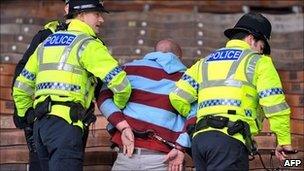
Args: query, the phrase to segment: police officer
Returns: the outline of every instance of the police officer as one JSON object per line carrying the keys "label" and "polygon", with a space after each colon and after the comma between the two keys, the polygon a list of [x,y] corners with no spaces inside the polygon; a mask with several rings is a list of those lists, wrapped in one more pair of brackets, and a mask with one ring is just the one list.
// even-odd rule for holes
{"label": "police officer", "polygon": [[[82,170],[83,158],[83,147],[82,137],[83,119],[86,118],[86,114],[92,100],[96,83],[96,78],[100,78],[114,94],[114,103],[120,108],[124,107],[131,93],[131,87],[129,82],[126,77],[126,73],[118,66],[118,62],[110,55],[107,49],[100,40],[96,38],[96,34],[104,21],[102,15],[103,12],[108,12],[98,0],[69,0],[69,11],[67,16],[71,21],[68,27],[68,31],[60,31],[51,35],[39,45],[16,80],[13,89],[13,97],[16,105],[18,117],[25,118],[30,115],[34,115],[34,137],[39,159],[44,170]],[[36,91],[32,91],[34,87]]]}
{"label": "police officer", "polygon": [[270,57],[270,47],[268,43],[271,32],[271,23],[262,15],[258,13],[249,13],[242,16],[233,28],[225,30],[224,34],[230,39],[225,47],[218,49],[199,61],[190,68],[176,84],[177,88],[170,94],[170,100],[175,109],[177,109],[180,114],[185,116],[189,111],[190,105],[193,101],[198,100],[198,107],[196,127],[193,139],[192,149],[193,159],[197,170],[249,170],[248,154],[254,154],[256,149],[250,135],[256,135],[261,129],[263,114],[257,111],[261,106],[270,123],[270,128],[277,136],[278,145],[276,149],[276,157],[281,160],[287,157],[285,151],[291,151],[290,118],[290,108],[286,102],[279,77]]}
{"label": "police officer", "polygon": [[[48,37],[48,36],[56,31],[61,30],[65,30],[67,29],[67,25],[65,22],[61,21],[51,21],[44,26],[44,28],[37,33],[32,40],[28,48],[17,65],[15,69],[15,71],[13,79],[12,90],[15,81],[23,69],[29,58],[34,52],[38,45]],[[38,157],[37,155],[36,148],[34,144],[33,133],[33,124],[31,124],[27,123],[26,118],[22,117],[18,117],[16,108],[14,111],[13,119],[16,127],[24,130],[26,140],[29,150],[29,170],[32,171],[36,171],[41,170]],[[65,0],[65,7],[64,7],[66,14],[68,11],[68,0]],[[88,134],[87,128],[84,135],[84,138],[86,138],[85,134]]]}

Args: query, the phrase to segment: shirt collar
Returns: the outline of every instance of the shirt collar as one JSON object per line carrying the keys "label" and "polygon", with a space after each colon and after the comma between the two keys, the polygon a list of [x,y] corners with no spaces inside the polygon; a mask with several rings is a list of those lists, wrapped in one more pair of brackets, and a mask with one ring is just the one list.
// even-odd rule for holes
{"label": "shirt collar", "polygon": [[251,48],[249,44],[246,42],[242,40],[234,39],[229,41],[226,43],[226,48],[234,48],[239,47],[243,49],[249,49]]}
{"label": "shirt collar", "polygon": [[81,20],[76,19],[72,19],[68,27],[68,31],[78,31],[83,32],[90,35],[94,37],[96,37],[96,35],[92,28],[87,24],[86,23],[81,21]]}
{"label": "shirt collar", "polygon": [[147,60],[151,60],[156,62],[160,65],[161,65],[164,70],[169,74],[174,73],[180,71],[185,71],[186,69],[186,67],[175,54],[168,52],[169,53],[157,52],[152,52],[145,55],[143,59]]}

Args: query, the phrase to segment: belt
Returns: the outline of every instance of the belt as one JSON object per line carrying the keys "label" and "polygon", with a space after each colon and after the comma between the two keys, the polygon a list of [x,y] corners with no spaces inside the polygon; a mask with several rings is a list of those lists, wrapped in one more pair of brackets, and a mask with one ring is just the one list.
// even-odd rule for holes
{"label": "belt", "polygon": [[[159,151],[152,150],[144,148],[134,148],[133,154],[140,155],[164,155],[164,153]],[[118,153],[123,153],[123,149],[121,148],[119,148],[118,151]]]}
{"label": "belt", "polygon": [[218,129],[221,129],[225,127],[227,127],[229,128],[234,126],[235,124],[235,122],[233,122],[229,121],[229,118],[220,116],[207,115],[200,120],[199,121],[196,125],[195,130],[195,132],[205,129],[208,129],[206,128],[210,127]]}

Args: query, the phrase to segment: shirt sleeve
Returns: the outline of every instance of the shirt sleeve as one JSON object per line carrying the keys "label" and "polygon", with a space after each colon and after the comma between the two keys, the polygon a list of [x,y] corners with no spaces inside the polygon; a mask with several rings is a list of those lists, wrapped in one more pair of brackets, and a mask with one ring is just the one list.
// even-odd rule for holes
{"label": "shirt sleeve", "polygon": [[107,87],[103,85],[99,94],[99,96],[97,100],[97,104],[100,111],[107,119],[111,125],[116,126],[120,122],[125,120],[122,111],[114,104],[113,99],[113,94]]}
{"label": "shirt sleeve", "polygon": [[191,109],[186,119],[182,133],[179,136],[175,142],[181,146],[188,148],[191,148],[191,136],[194,130],[194,129],[196,122],[197,105],[197,101],[196,101],[191,104]]}
{"label": "shirt sleeve", "polygon": [[272,62],[271,58],[266,56],[262,56],[262,58],[258,61],[257,66],[257,90],[259,97],[259,103],[264,111],[265,115],[269,120],[270,126],[271,131],[277,135],[278,145],[284,145],[291,144],[290,125],[290,109],[285,99],[285,95],[284,94],[279,76]]}

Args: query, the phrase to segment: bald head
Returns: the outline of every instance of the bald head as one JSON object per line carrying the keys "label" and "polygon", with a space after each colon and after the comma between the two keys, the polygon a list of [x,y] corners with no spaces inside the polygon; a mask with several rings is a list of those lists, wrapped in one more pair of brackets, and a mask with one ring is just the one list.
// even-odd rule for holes
{"label": "bald head", "polygon": [[157,43],[155,47],[155,51],[165,52],[169,52],[173,53],[180,58],[182,57],[182,51],[180,46],[175,42],[171,39],[165,39],[161,40]]}

